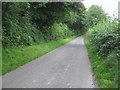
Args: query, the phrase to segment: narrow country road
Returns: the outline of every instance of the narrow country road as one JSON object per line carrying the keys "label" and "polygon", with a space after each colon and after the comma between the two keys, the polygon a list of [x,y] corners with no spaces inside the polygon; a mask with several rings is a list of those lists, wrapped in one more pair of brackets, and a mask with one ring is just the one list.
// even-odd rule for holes
{"label": "narrow country road", "polygon": [[[88,57],[86,48],[84,44],[84,38],[85,37],[81,36],[60,47],[44,55],[29,63],[24,65],[17,69],[3,76],[3,84],[2,82],[3,88],[93,88],[95,87],[90,64]],[[34,51],[33,52],[34,54]]]}

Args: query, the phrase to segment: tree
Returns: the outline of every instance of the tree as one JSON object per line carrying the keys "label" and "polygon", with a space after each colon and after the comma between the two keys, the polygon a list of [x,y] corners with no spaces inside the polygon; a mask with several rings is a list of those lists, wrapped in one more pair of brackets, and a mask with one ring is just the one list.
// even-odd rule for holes
{"label": "tree", "polygon": [[[66,37],[69,34],[63,34],[63,32],[68,33],[66,32],[70,32],[69,36],[71,35],[72,31],[71,29],[77,29],[81,30],[80,29],[85,26],[82,24],[83,20],[85,8],[83,4],[84,3],[78,2],[80,3],[72,2],[22,2],[18,3],[14,2],[4,2],[2,6],[3,18],[2,24],[3,28],[2,32],[3,38],[2,37],[3,46],[6,47],[12,46],[15,47],[27,45],[31,45],[33,43],[38,43],[42,41],[42,40],[46,41],[50,39],[50,40],[55,39],[52,37],[58,38],[62,36]],[[69,21],[69,14],[66,18],[66,15],[69,13],[72,12],[72,17],[70,16],[71,19]],[[57,25],[59,28],[58,30],[56,27]],[[68,21],[66,24],[65,21],[68,20]],[[62,26],[62,29],[59,31],[59,30]],[[79,30],[75,30],[76,33]],[[55,30],[52,29],[56,28],[55,29]],[[61,33],[56,33],[59,32],[60,32]],[[63,35],[63,36],[61,35],[62,33]],[[55,34],[57,35],[52,35]],[[70,29],[68,28],[72,28]]]}
{"label": "tree", "polygon": [[103,20],[106,20],[107,19],[107,15],[106,14],[102,8],[102,7],[96,5],[92,5],[88,10],[86,13],[86,22],[88,26],[93,26],[97,24],[99,22]]}

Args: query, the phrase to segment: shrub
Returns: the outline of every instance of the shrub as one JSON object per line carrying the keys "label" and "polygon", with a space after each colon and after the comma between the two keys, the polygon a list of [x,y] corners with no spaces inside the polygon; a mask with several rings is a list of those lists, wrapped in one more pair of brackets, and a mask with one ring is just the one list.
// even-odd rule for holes
{"label": "shrub", "polygon": [[90,36],[90,42],[92,46],[93,44],[94,49],[102,56],[106,56],[113,50],[114,50],[118,49],[118,45],[119,43],[117,42],[120,42],[118,39],[119,39],[119,35],[117,31],[117,23],[115,22],[107,22],[103,21],[105,22],[101,22],[97,24],[97,25],[90,29],[89,30],[87,34],[89,38]]}
{"label": "shrub", "polygon": [[72,35],[72,31],[70,31],[70,30],[66,24],[60,23],[55,22],[49,29],[48,31],[49,31],[50,38],[53,39],[64,38],[68,37]]}

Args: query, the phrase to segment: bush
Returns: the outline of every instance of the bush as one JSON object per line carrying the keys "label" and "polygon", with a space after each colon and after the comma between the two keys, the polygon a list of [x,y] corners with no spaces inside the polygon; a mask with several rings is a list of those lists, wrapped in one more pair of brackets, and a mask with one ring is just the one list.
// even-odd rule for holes
{"label": "bush", "polygon": [[49,29],[48,32],[49,30],[49,39],[53,39],[64,38],[74,35],[72,33],[72,31],[70,31],[70,30],[66,24],[60,23],[55,22]]}
{"label": "bush", "polygon": [[6,47],[16,47],[21,46],[32,45],[35,41],[36,43],[42,41],[43,41],[43,36],[41,32],[39,32],[39,30],[34,27],[34,26],[29,23],[18,23],[20,24],[16,23],[17,22],[13,20],[13,21],[10,22],[10,28],[2,28],[4,29],[3,32],[3,37],[2,41],[4,49]]}
{"label": "bush", "polygon": [[115,22],[104,22],[106,21],[99,23],[88,31],[87,34],[89,38],[90,36],[90,42],[91,44],[98,53],[102,56],[106,56],[113,50],[118,50],[118,46],[120,45],[118,45],[120,42],[118,39],[119,39],[119,35],[117,31],[118,27],[117,29],[117,23]]}

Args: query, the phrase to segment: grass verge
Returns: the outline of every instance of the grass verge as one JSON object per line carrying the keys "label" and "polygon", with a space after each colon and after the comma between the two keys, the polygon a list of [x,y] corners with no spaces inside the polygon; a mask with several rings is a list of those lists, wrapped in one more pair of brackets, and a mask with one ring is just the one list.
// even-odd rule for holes
{"label": "grass verge", "polygon": [[118,88],[118,82],[117,84],[118,80],[118,63],[116,55],[115,57],[116,53],[114,52],[115,51],[111,52],[111,54],[106,57],[100,57],[97,53],[92,47],[89,42],[89,38],[85,38],[85,39],[84,41],[88,51],[88,55],[92,66],[93,71],[95,75],[96,79],[97,82],[99,87],[102,88]]}
{"label": "grass verge", "polygon": [[26,47],[20,48],[13,48],[2,50],[2,74],[5,74],[19,67],[20,66],[25,64],[33,60],[38,57],[43,55],[60,46],[70,41],[75,38],[77,37],[75,36],[65,39],[54,40],[49,42],[40,44],[38,45],[34,45]]}

